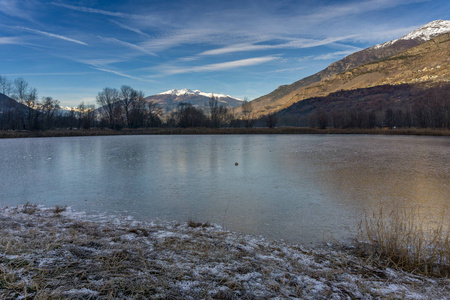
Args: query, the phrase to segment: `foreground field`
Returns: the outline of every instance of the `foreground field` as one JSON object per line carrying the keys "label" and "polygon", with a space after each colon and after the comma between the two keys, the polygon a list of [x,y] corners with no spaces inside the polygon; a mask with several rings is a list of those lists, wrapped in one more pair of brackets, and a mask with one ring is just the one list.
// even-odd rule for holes
{"label": "foreground field", "polygon": [[60,137],[83,136],[131,135],[181,135],[179,134],[194,135],[204,134],[208,135],[245,134],[364,134],[387,135],[409,135],[432,136],[450,136],[450,129],[432,129],[410,128],[388,129],[336,129],[332,128],[326,129],[321,129],[305,127],[294,127],[264,128],[219,128],[215,129],[203,128],[155,128],[133,129],[114,130],[108,129],[88,129],[74,130],[64,129],[40,131],[10,131],[0,130],[0,138],[15,138],[38,137]]}
{"label": "foreground field", "polygon": [[122,218],[104,217],[90,217],[61,208],[41,208],[34,205],[25,205],[20,207],[0,209],[0,298],[69,299],[107,299],[114,298],[167,299],[268,299],[272,298],[331,299],[376,299],[380,298],[397,299],[446,299],[450,293],[450,279],[425,277],[387,268],[373,266],[346,251],[331,248],[309,249],[287,243],[268,241],[263,238],[243,235],[224,231],[218,226],[193,222],[183,224],[167,223],[144,223]]}

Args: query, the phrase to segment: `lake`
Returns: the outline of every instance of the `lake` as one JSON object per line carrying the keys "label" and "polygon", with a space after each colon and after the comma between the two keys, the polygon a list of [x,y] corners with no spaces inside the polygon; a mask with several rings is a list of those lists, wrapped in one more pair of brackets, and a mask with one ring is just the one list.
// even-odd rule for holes
{"label": "lake", "polygon": [[351,237],[350,232],[365,213],[382,207],[386,209],[399,206],[419,206],[429,215],[438,217],[448,210],[450,203],[450,137],[438,137],[345,135],[171,135],[167,136],[124,136],[6,139],[0,140],[0,206],[13,206],[29,202],[48,206],[67,205],[78,211],[85,211],[90,214],[106,213],[133,217],[139,220],[199,221],[216,223],[232,231],[265,236],[270,239],[283,239],[294,243],[314,244],[333,238],[339,240]]}

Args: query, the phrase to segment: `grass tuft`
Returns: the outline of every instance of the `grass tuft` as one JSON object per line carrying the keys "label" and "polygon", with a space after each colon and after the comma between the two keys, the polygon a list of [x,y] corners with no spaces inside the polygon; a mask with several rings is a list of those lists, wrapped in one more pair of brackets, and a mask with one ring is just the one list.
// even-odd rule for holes
{"label": "grass tuft", "polygon": [[59,206],[57,204],[53,210],[54,213],[56,214],[60,214],[60,213],[65,211],[67,210],[67,206]]}
{"label": "grass tuft", "polygon": [[207,227],[211,227],[211,223],[210,225],[209,221],[205,222],[205,223],[193,221],[194,220],[189,220],[188,223],[188,227],[194,228],[203,227],[203,228]]}
{"label": "grass tuft", "polygon": [[450,233],[449,224],[444,222],[444,218],[437,220],[424,220],[422,216],[417,208],[401,209],[396,209],[386,214],[382,208],[377,212],[365,217],[359,227],[359,242],[357,248],[363,256],[367,257],[374,262],[378,262],[386,266],[404,270],[429,276],[450,276]]}

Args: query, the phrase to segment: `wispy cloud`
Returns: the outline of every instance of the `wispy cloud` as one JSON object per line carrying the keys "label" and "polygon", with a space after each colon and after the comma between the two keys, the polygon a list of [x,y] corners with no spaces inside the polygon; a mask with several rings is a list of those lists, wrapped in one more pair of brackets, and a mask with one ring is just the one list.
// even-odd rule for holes
{"label": "wispy cloud", "polygon": [[157,56],[156,54],[140,46],[127,42],[119,40],[120,39],[113,38],[99,37],[102,39],[109,42],[127,47],[141,52],[152,56]]}
{"label": "wispy cloud", "polygon": [[279,69],[268,72],[269,73],[279,73],[290,72],[306,69],[306,67],[292,67],[294,68],[289,68]]}
{"label": "wispy cloud", "polygon": [[84,75],[91,74],[88,72],[51,72],[47,73],[13,73],[5,74],[5,76],[69,76]]}
{"label": "wispy cloud", "polygon": [[344,57],[353,53],[357,51],[354,50],[348,50],[344,51],[339,51],[325,54],[314,57],[314,60],[332,60]]}
{"label": "wispy cloud", "polygon": [[81,41],[64,36],[51,33],[43,31],[33,29],[25,27],[17,26],[15,28],[31,32],[54,38],[63,40],[78,44],[87,46],[89,45]]}
{"label": "wispy cloud", "polygon": [[367,1],[359,1],[351,2],[344,4],[339,2],[335,5],[330,5],[323,7],[321,7],[315,12],[306,17],[306,22],[312,22],[316,23],[326,21],[337,18],[360,14],[372,11],[377,11],[413,3],[425,2],[429,2],[431,0],[369,0]]}
{"label": "wispy cloud", "polygon": [[122,62],[126,61],[122,59],[112,58],[95,58],[93,59],[73,59],[76,61],[87,65],[96,66],[104,66]]}
{"label": "wispy cloud", "polygon": [[132,18],[138,16],[136,15],[119,12],[115,12],[104,10],[97,9],[81,6],[77,6],[60,3],[54,2],[52,2],[53,5],[66,8],[71,10],[83,12],[88,13],[99,14],[107,16],[117,17],[126,18]]}
{"label": "wispy cloud", "polygon": [[358,35],[348,35],[350,36],[335,37],[331,37],[323,40],[301,39],[301,38],[285,43],[271,45],[265,44],[252,44],[248,43],[233,45],[221,48],[205,51],[198,55],[219,55],[231,53],[235,52],[252,51],[266,50],[281,49],[295,49],[310,48],[314,47],[321,46],[345,40],[356,37]]}
{"label": "wispy cloud", "polygon": [[35,1],[27,1],[7,0],[0,0],[0,13],[16,18],[24,19],[26,20],[33,21],[32,13],[33,13],[35,5],[36,5]]}
{"label": "wispy cloud", "polygon": [[[364,1],[354,1],[332,5],[317,5],[315,9],[307,12],[303,10],[308,6],[300,1],[294,1],[290,12],[279,8],[284,6],[280,3],[264,2],[257,9],[244,0],[238,9],[236,2],[231,2],[228,8],[218,11],[210,11],[193,3],[191,10],[203,12],[202,17],[186,20],[181,15],[179,20],[173,20],[178,26],[159,28],[161,33],[158,38],[152,38],[141,46],[154,51],[159,51],[187,44],[223,45],[219,48],[205,51],[200,55],[219,55],[236,52],[291,48],[305,48],[323,45],[347,39],[353,41],[364,34],[366,39],[370,38],[371,33],[363,22],[358,26],[348,27],[349,22],[343,22],[349,17],[358,19],[363,14],[374,11],[380,11],[412,3],[430,1],[428,0],[368,0]],[[152,22],[146,19],[141,19],[135,23],[140,27],[153,27]],[[312,40],[303,38],[312,32],[323,39]],[[274,45],[269,42],[276,39],[290,42]],[[169,20],[177,15],[175,11],[164,16]],[[348,36],[339,36],[344,32],[349,32]]]}
{"label": "wispy cloud", "polygon": [[221,41],[221,36],[215,28],[197,28],[177,30],[171,33],[167,32],[163,33],[159,38],[150,39],[140,44],[143,48],[149,49],[153,51],[160,51],[183,45],[194,44],[213,44]]}
{"label": "wispy cloud", "polygon": [[120,22],[118,22],[114,20],[110,20],[110,22],[111,22],[122,28],[123,28],[136,33],[143,36],[149,37],[150,35],[147,34],[141,31],[140,29],[126,25]]}
{"label": "wispy cloud", "polygon": [[91,68],[101,71],[117,75],[119,76],[128,78],[136,80],[141,80],[141,78],[135,77],[124,73],[119,71],[103,68],[101,67],[91,66]]}
{"label": "wispy cloud", "polygon": [[226,70],[248,66],[261,64],[269,62],[274,60],[279,59],[279,57],[273,56],[267,56],[263,57],[259,57],[239,60],[226,62],[222,63],[210,64],[198,66],[188,67],[168,67],[164,68],[163,73],[169,75],[178,74],[192,72],[204,72],[221,71]]}
{"label": "wispy cloud", "polygon": [[0,45],[15,44],[24,44],[19,38],[15,37],[0,37]]}
{"label": "wispy cloud", "polygon": [[151,80],[146,79],[139,77],[133,76],[125,73],[119,70],[113,70],[109,65],[116,63],[123,62],[123,60],[117,59],[81,59],[77,60],[74,60],[78,62],[86,65],[93,69],[104,72],[131,79],[140,81],[144,81],[151,82]]}

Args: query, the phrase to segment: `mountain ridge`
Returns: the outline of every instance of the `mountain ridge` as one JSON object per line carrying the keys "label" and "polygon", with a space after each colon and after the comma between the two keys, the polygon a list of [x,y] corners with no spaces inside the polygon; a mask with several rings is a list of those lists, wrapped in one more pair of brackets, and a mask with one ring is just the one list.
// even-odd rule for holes
{"label": "mountain ridge", "polygon": [[242,99],[241,99],[227,95],[215,93],[211,93],[203,92],[199,90],[193,90],[185,88],[181,89],[173,89],[160,93],[156,94],[159,95],[167,95],[165,94],[181,96],[182,95],[199,95],[207,97],[211,97],[213,96],[217,98],[231,98],[242,101]]}
{"label": "mountain ridge", "polygon": [[208,104],[212,96],[216,98],[219,106],[224,106],[230,108],[236,107],[240,106],[243,102],[241,99],[232,97],[227,95],[216,93],[209,93],[203,92],[199,90],[192,90],[184,88],[185,89],[172,89],[155,95],[149,96],[144,99],[147,101],[151,101],[156,104],[162,107],[165,112],[169,112],[177,108],[180,103],[188,103],[198,108],[207,107]]}
{"label": "mountain ridge", "polygon": [[[296,91],[302,91],[316,84],[332,79],[333,77],[364,65],[388,59],[407,50],[428,42],[436,38],[450,33],[450,21],[437,20],[429,23],[402,37],[402,38],[381,44],[359,51],[331,64],[326,68],[313,75],[304,78],[289,85],[284,85],[279,87],[270,93],[251,101],[255,116],[257,117],[281,110],[296,102],[309,97],[320,96],[325,96],[324,94],[314,95],[311,93],[302,97],[293,98],[288,96]],[[364,86],[358,86],[354,88],[360,88]],[[345,90],[345,87],[340,88]],[[240,113],[238,108],[237,113]]]}

